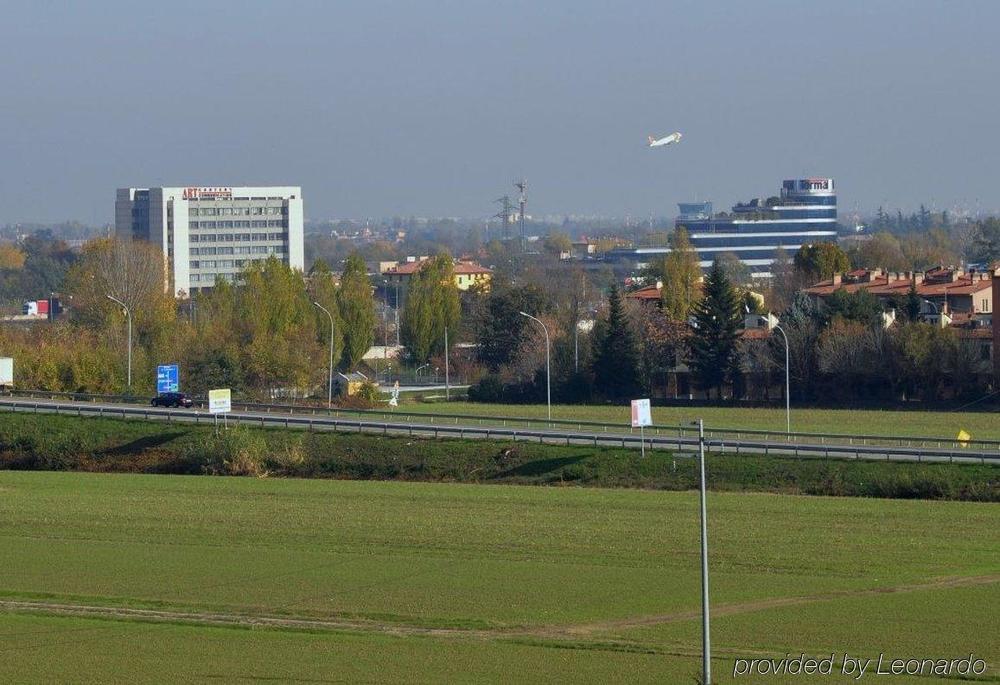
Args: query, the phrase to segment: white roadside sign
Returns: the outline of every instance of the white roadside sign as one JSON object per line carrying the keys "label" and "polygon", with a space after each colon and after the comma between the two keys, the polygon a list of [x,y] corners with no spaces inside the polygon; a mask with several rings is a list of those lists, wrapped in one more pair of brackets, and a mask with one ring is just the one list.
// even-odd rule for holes
{"label": "white roadside sign", "polygon": [[652,425],[651,410],[650,399],[637,399],[631,401],[631,427],[642,427]]}
{"label": "white roadside sign", "polygon": [[231,411],[231,389],[214,389],[209,391],[208,397],[209,399],[209,413],[214,414],[223,413],[227,413]]}

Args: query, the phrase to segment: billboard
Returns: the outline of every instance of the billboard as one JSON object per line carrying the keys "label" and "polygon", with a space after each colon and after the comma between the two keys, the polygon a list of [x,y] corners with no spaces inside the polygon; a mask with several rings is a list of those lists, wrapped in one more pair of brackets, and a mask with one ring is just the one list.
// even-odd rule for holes
{"label": "billboard", "polygon": [[652,425],[650,399],[637,399],[631,401],[631,423],[632,427],[642,427]]}
{"label": "billboard", "polygon": [[210,390],[208,395],[209,401],[209,413],[213,414],[222,413],[227,413],[231,411],[231,389],[216,389]]}
{"label": "billboard", "polygon": [[179,368],[177,364],[171,365],[161,365],[157,366],[157,393],[160,394],[179,391]]}

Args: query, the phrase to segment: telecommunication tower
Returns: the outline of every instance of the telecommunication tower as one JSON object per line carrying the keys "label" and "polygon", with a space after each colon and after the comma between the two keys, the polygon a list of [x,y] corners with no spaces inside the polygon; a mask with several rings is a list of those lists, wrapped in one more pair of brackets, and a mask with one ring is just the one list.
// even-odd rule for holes
{"label": "telecommunication tower", "polygon": [[514,187],[519,190],[519,218],[520,248],[523,253],[526,248],[525,223],[526,191],[528,185],[526,179],[514,183]]}

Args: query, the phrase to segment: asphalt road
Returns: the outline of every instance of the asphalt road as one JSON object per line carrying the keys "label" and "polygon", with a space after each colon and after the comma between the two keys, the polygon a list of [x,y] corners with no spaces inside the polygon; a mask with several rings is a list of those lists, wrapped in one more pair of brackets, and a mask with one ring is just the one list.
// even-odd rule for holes
{"label": "asphalt road", "polygon": [[[224,420],[229,424],[293,429],[326,430],[417,437],[529,441],[552,444],[600,446],[641,449],[640,435],[635,434],[616,434],[554,429],[522,429],[499,425],[446,425],[428,422],[389,421],[360,418],[343,418],[293,412],[232,411]],[[1000,464],[1000,452],[949,448],[827,444],[807,444],[757,439],[737,440],[711,438],[706,440],[706,447],[711,452],[819,458]],[[202,423],[213,423],[218,419],[203,409],[168,409],[129,404],[0,398],[0,409],[5,411],[64,414],[93,417]],[[645,448],[685,453],[698,451],[697,437],[661,436],[645,437]]]}

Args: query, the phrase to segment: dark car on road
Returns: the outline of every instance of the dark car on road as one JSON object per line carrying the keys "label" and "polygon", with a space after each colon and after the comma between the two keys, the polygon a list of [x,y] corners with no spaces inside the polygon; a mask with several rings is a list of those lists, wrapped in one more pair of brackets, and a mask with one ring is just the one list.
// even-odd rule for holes
{"label": "dark car on road", "polygon": [[178,392],[167,392],[159,395],[151,400],[151,406],[172,407],[182,407],[189,408],[193,406],[193,401],[187,394]]}

